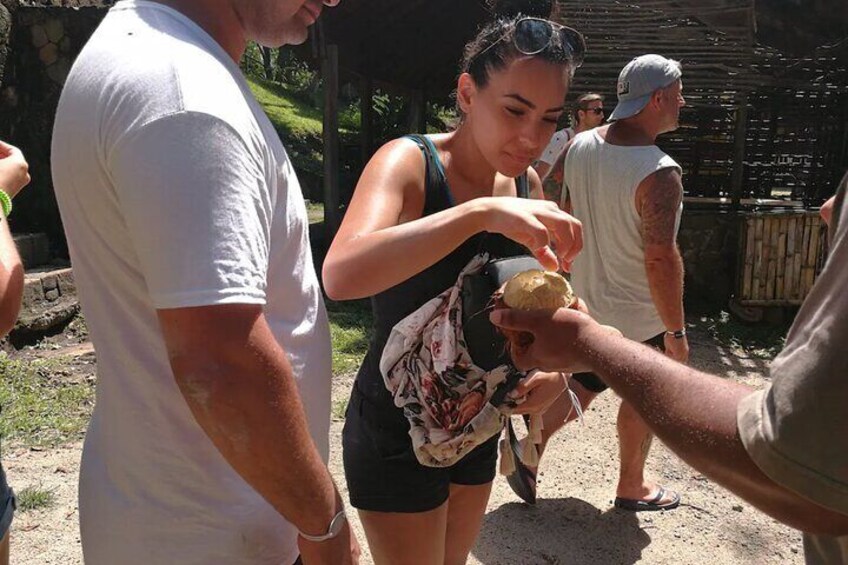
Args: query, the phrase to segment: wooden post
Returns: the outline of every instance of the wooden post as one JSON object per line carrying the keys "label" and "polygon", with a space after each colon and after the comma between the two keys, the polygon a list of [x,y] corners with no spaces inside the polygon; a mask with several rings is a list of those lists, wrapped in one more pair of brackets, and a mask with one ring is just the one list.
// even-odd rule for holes
{"label": "wooden post", "polygon": [[746,151],[746,142],[748,111],[748,103],[747,94],[742,94],[738,100],[736,114],[735,135],[734,133],[733,167],[731,177],[731,184],[732,206],[735,211],[740,208],[744,185],[744,163]]}
{"label": "wooden post", "polygon": [[368,77],[364,77],[360,83],[360,101],[361,135],[362,163],[363,169],[371,157],[374,145],[373,132],[373,96],[374,90],[373,81]]}
{"label": "wooden post", "polygon": [[423,90],[414,90],[411,94],[409,128],[410,132],[425,134],[426,132],[426,100]]}
{"label": "wooden post", "polygon": [[322,65],[322,74],[324,89],[323,135],[324,195],[325,239],[328,246],[338,229],[340,222],[340,194],[339,177],[340,163],[339,153],[340,149],[339,138],[339,114],[338,110],[339,86],[338,46],[333,44],[326,45]]}

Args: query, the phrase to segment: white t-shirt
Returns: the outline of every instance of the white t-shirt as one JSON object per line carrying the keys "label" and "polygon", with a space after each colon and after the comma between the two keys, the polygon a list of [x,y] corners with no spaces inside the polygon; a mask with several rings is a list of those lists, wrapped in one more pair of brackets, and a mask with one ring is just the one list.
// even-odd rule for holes
{"label": "white t-shirt", "polygon": [[[589,310],[598,321],[618,328],[627,339],[646,341],[666,330],[652,298],[645,266],[640,217],[636,208],[636,190],[644,179],[655,172],[667,168],[681,169],[674,160],[655,146],[621,146],[608,143],[594,129],[577,135],[565,159],[564,170],[564,183],[568,190],[563,192],[563,198],[570,196],[574,216],[582,222],[584,246],[572,265],[572,282],[576,292],[586,303]],[[683,205],[677,211],[675,234],[679,225]]]}
{"label": "white t-shirt", "polygon": [[122,2],[113,7],[75,62],[58,105],[52,148],[53,177],[82,304],[99,361],[96,405],[86,438],[80,478],[80,522],[86,565],[208,564],[213,563],[290,565],[297,557],[296,530],[235,472],[195,421],[173,377],[157,318],[157,309],[224,304],[263,304],[268,324],[291,361],[314,440],[325,460],[328,454],[331,366],[329,326],[309,246],[307,215],[299,183],[286,152],[235,63],[209,35],[179,12],[157,3],[139,0]]}
{"label": "white t-shirt", "polygon": [[571,138],[574,137],[574,129],[569,127],[558,131],[554,134],[540,157],[538,162],[553,166],[557,159],[562,153],[566,145]]}

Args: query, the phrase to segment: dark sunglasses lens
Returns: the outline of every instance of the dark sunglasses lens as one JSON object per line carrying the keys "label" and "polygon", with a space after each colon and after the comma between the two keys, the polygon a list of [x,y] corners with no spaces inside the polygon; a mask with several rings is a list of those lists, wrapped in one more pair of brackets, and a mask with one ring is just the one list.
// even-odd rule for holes
{"label": "dark sunglasses lens", "polygon": [[524,54],[533,55],[543,51],[550,43],[553,31],[550,23],[544,20],[530,19],[525,19],[519,21],[516,25],[514,42],[517,49]]}
{"label": "dark sunglasses lens", "polygon": [[584,60],[586,47],[584,38],[581,34],[572,29],[563,27],[560,32],[563,48],[568,56],[569,55],[575,68],[581,66]]}

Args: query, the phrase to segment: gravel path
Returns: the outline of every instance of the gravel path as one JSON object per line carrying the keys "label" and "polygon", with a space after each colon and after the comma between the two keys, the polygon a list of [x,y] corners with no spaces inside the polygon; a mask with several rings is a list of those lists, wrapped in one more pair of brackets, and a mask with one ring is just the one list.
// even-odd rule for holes
{"label": "gravel path", "polygon": [[[800,534],[773,521],[720,488],[684,464],[657,442],[648,463],[650,473],[664,484],[682,493],[683,505],[672,512],[634,515],[613,509],[612,503],[618,470],[615,422],[617,399],[611,392],[600,396],[587,413],[585,426],[570,424],[550,443],[540,481],[538,505],[527,507],[516,498],[502,479],[497,479],[481,535],[469,563],[490,565],[525,564],[628,564],[632,563],[671,564],[790,564],[803,562]],[[44,451],[8,448],[3,455],[11,484],[18,490],[30,485],[54,491],[55,503],[50,509],[18,513],[12,527],[12,563],[27,565],[72,565],[82,563],[78,531],[76,489],[81,443]],[[696,331],[692,333],[693,366],[757,387],[764,386],[766,362],[717,345],[708,337]],[[331,468],[340,485],[344,485],[340,449],[342,422],[333,422]],[[334,385],[334,397],[341,399],[348,393],[351,377],[339,377]],[[372,563],[366,549],[364,563]],[[355,521],[363,546],[364,537]]]}

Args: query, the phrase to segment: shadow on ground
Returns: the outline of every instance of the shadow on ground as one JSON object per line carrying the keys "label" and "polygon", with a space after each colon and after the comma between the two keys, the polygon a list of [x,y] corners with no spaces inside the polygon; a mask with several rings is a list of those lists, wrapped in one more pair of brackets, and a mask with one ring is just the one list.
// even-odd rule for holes
{"label": "shadow on ground", "polygon": [[590,563],[598,565],[629,565],[641,559],[642,552],[651,542],[650,535],[640,526],[636,515],[612,508],[603,512],[588,502],[575,498],[541,500],[533,507],[520,503],[510,503],[500,506],[486,515],[481,534],[473,554],[483,565],[530,564],[572,565]]}

